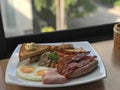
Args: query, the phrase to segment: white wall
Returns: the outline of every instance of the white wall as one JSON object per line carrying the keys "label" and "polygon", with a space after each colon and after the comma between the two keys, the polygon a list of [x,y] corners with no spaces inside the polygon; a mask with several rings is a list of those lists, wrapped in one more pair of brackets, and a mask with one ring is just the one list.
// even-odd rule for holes
{"label": "white wall", "polygon": [[24,35],[25,30],[29,30],[33,29],[33,23],[32,19],[33,21],[32,14],[32,9],[31,0],[1,0],[2,15],[3,21],[5,32],[5,36],[8,37],[13,36]]}

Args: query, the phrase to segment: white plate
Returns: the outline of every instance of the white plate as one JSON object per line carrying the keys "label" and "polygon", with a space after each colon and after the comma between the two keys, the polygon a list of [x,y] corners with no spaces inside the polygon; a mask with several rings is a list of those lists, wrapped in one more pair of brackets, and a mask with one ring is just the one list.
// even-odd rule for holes
{"label": "white plate", "polygon": [[[46,88],[55,87],[61,87],[70,86],[83,84],[88,83],[102,79],[106,77],[106,72],[104,66],[100,57],[90,44],[89,42],[85,41],[81,42],[65,42],[68,43],[72,43],[75,47],[76,48],[83,47],[85,50],[90,51],[91,51],[90,54],[91,55],[95,55],[97,56],[98,64],[98,68],[92,72],[84,76],[71,80],[68,82],[64,84],[52,84],[46,85],[48,84],[42,84],[42,82],[35,82],[22,79],[16,76],[16,72],[17,66],[19,62],[19,52],[21,45],[19,45],[17,46],[9,60],[6,71],[6,75],[5,79],[6,83],[10,84],[23,86],[34,87],[42,87]],[[51,45],[57,45],[61,43],[59,43],[47,43]]]}

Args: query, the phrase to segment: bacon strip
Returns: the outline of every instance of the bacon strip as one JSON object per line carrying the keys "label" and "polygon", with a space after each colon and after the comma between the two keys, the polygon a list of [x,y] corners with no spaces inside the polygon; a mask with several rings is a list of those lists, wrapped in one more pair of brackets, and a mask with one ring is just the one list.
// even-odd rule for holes
{"label": "bacon strip", "polygon": [[65,67],[62,73],[63,75],[67,77],[68,75],[72,73],[72,72],[78,68],[80,68],[88,64],[97,57],[95,56],[85,56],[85,57],[81,59],[78,63],[76,62],[77,63],[72,63],[68,64],[66,68]]}
{"label": "bacon strip", "polygon": [[77,62],[83,58],[84,57],[86,56],[91,52],[89,51],[85,52],[81,52],[72,57],[69,61],[68,59],[66,63],[67,64],[74,62]]}
{"label": "bacon strip", "polygon": [[67,77],[69,75],[75,70],[78,68],[80,68],[88,64],[96,58],[96,56],[86,56],[91,52],[89,51],[85,52],[83,52],[72,55],[64,58],[58,62],[58,64],[57,68],[59,73]]}

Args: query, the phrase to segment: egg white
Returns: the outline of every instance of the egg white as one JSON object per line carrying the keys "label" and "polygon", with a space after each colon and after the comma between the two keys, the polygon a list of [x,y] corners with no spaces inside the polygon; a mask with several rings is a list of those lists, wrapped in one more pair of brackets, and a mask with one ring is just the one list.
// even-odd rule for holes
{"label": "egg white", "polygon": [[23,64],[21,65],[17,68],[16,75],[20,77],[21,78],[28,80],[37,81],[42,81],[42,76],[37,75],[37,72],[41,70],[49,70],[53,68],[43,66],[39,66],[38,63],[33,63],[31,64],[27,64],[27,66],[31,66],[34,67],[34,71],[30,73],[26,73],[22,72],[20,68],[25,65]]}

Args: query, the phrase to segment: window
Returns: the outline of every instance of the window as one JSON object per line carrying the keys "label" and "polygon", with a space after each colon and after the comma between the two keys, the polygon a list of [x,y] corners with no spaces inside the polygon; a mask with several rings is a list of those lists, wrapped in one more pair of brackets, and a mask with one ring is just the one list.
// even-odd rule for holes
{"label": "window", "polygon": [[[26,42],[49,43],[52,42],[58,42],[79,41],[83,40],[91,42],[103,40],[112,39],[113,33],[113,25],[118,22],[119,22],[120,15],[118,11],[119,11],[119,0],[1,0],[1,11],[0,15],[2,15],[2,17],[0,17],[0,46],[1,44],[0,53],[0,58],[5,58],[10,56],[18,44]],[[4,27],[4,29],[3,30],[2,23]]]}
{"label": "window", "polygon": [[23,35],[38,33],[51,32],[62,30],[67,30],[79,28],[87,27],[104,24],[116,22],[120,22],[120,15],[119,10],[120,12],[120,0],[1,0],[1,7],[3,23],[5,32],[5,36],[8,37]]}
{"label": "window", "polygon": [[26,34],[27,30],[33,30],[32,21],[32,17],[31,4],[30,0],[21,0],[23,1],[19,0],[1,0],[1,8],[3,21],[5,33],[5,36],[8,37],[20,35],[22,35]]}

